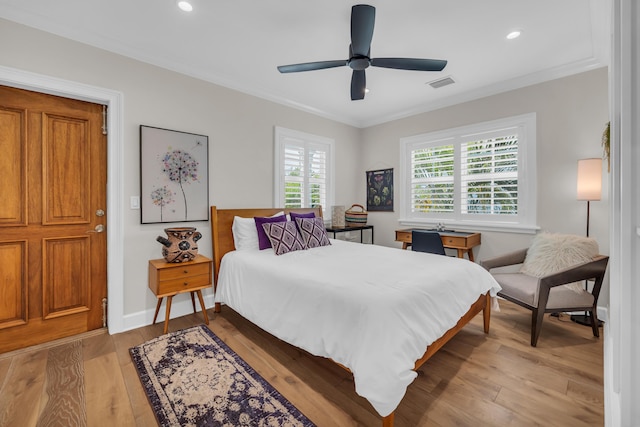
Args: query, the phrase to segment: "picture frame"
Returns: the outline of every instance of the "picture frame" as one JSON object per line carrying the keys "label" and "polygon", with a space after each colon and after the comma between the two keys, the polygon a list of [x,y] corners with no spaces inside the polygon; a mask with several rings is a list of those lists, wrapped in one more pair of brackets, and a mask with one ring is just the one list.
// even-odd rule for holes
{"label": "picture frame", "polygon": [[208,178],[208,136],[149,126],[140,125],[140,204],[142,224],[202,221],[209,221]]}
{"label": "picture frame", "polygon": [[394,211],[393,169],[392,167],[388,169],[366,171],[367,207],[367,211]]}

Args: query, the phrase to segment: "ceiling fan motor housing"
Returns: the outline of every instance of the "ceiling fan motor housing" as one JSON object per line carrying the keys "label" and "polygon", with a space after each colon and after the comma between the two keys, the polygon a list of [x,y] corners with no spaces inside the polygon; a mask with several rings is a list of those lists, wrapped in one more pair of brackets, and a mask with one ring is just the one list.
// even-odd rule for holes
{"label": "ceiling fan motor housing", "polygon": [[349,67],[354,70],[363,70],[369,67],[370,63],[370,58],[369,58],[365,56],[361,56],[357,55],[349,59],[348,64]]}

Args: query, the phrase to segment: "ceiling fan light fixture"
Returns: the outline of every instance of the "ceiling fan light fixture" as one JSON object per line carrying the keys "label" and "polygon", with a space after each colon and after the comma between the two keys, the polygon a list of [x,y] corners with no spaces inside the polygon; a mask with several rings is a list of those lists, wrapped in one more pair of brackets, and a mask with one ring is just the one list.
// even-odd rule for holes
{"label": "ceiling fan light fixture", "polygon": [[190,12],[193,10],[193,6],[192,5],[189,1],[185,0],[178,0],[177,3],[178,7],[182,10],[186,12]]}
{"label": "ceiling fan light fixture", "polygon": [[521,35],[522,31],[520,30],[514,30],[510,32],[509,32],[506,37],[508,40],[512,40],[517,38]]}

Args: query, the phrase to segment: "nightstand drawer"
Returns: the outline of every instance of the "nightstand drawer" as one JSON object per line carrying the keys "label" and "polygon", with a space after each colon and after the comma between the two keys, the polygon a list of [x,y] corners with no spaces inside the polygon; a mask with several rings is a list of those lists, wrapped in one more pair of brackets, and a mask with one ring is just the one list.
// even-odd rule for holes
{"label": "nightstand drawer", "polygon": [[184,278],[190,278],[191,276],[208,275],[211,267],[209,263],[202,263],[198,264],[182,264],[176,267],[160,269],[157,272],[159,282],[170,280]]}
{"label": "nightstand drawer", "polygon": [[183,278],[177,278],[169,280],[163,280],[158,283],[157,295],[160,295],[191,290],[200,287],[208,287],[211,283],[211,277],[206,271],[205,274],[186,276]]}

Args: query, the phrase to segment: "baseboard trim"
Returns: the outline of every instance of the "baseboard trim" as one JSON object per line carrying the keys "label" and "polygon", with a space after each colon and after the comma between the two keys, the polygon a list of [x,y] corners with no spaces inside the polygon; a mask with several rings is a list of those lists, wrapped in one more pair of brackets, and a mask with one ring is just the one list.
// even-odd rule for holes
{"label": "baseboard trim", "polygon": [[[155,311],[155,307],[131,314],[125,315],[122,322],[123,326],[122,332],[150,325],[152,324]],[[170,319],[179,317],[193,313],[193,308],[189,294],[185,293],[174,297],[171,307]],[[213,308],[214,304],[214,294],[205,294],[203,298],[207,309]],[[163,322],[165,317],[166,298],[162,303],[156,323]],[[200,307],[196,298],[196,309],[199,313]]]}

